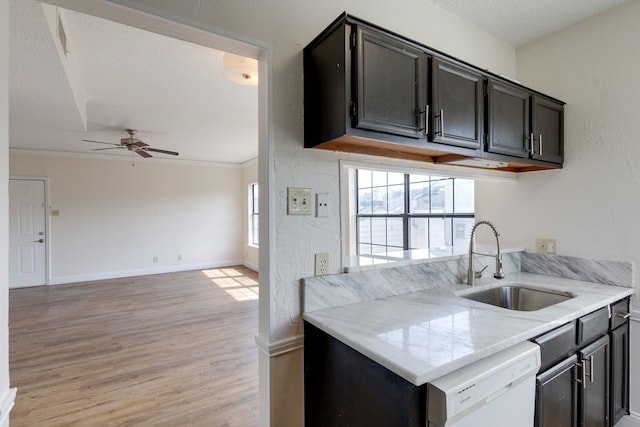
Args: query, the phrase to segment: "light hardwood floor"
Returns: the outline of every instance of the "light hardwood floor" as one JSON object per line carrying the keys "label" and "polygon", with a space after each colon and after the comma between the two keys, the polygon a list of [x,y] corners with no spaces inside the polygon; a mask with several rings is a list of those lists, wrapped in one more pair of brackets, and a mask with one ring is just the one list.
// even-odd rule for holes
{"label": "light hardwood floor", "polygon": [[258,426],[258,350],[254,340],[258,325],[257,273],[243,267],[175,273],[65,285],[10,290],[10,366],[11,386],[19,388],[16,403],[11,415],[11,427],[100,426]]}

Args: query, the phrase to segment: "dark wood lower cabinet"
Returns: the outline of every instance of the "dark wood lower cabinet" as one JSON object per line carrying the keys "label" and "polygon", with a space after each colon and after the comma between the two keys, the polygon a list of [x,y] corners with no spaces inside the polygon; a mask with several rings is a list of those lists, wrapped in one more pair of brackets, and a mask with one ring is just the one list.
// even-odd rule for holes
{"label": "dark wood lower cabinet", "polygon": [[305,349],[304,353],[305,385],[305,427],[330,427],[351,426],[384,427],[426,427],[426,386],[416,386],[310,324],[305,322]]}
{"label": "dark wood lower cabinet", "polygon": [[609,336],[606,335],[579,351],[578,356],[581,361],[579,372],[581,383],[578,383],[579,393],[579,418],[583,427],[609,427],[610,358],[609,343]]}
{"label": "dark wood lower cabinet", "polygon": [[535,425],[541,427],[577,427],[577,399],[578,393],[575,385],[578,373],[577,362],[577,356],[573,355],[538,376],[536,383],[536,400]]}
{"label": "dark wood lower cabinet", "polygon": [[611,412],[611,426],[615,425],[624,415],[629,413],[629,346],[630,340],[628,320],[625,324],[615,329],[610,333],[611,343]]}

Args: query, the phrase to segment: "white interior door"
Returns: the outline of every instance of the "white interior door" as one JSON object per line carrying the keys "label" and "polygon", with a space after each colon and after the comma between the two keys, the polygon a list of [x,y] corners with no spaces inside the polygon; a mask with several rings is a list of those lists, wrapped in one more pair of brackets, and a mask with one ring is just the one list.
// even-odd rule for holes
{"label": "white interior door", "polygon": [[9,184],[9,273],[9,288],[46,285],[45,200],[45,182],[41,180],[28,180],[10,179]]}

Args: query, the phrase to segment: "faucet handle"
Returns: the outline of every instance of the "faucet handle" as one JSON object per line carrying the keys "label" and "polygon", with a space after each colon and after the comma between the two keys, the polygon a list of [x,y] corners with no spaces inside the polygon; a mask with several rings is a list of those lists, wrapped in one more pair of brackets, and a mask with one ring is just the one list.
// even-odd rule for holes
{"label": "faucet handle", "polygon": [[480,270],[475,272],[475,278],[480,278],[482,277],[482,273],[486,270],[488,266],[486,265]]}

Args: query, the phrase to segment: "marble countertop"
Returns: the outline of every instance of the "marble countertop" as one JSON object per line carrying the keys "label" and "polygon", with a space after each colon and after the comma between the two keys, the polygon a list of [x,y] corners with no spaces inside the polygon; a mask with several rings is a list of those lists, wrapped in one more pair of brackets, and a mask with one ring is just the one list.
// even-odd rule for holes
{"label": "marble countertop", "polygon": [[634,289],[528,273],[511,273],[502,280],[488,278],[478,280],[475,289],[499,286],[511,283],[520,283],[529,287],[569,292],[576,297],[543,309],[529,312],[509,310],[463,298],[458,295],[472,291],[467,285],[455,285],[430,289],[315,311],[302,314],[305,320],[416,385],[422,385],[473,362],[545,332],[632,294]]}

